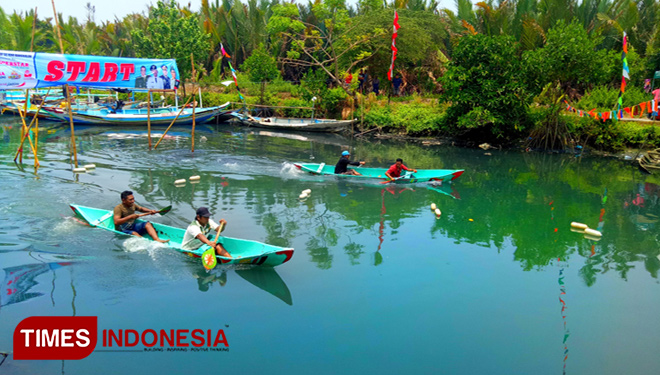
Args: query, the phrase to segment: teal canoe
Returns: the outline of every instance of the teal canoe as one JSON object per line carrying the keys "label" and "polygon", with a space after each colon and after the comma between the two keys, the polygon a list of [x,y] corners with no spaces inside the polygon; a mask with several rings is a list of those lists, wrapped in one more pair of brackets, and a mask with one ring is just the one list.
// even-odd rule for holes
{"label": "teal canoe", "polygon": [[[336,166],[332,165],[309,163],[294,163],[295,166],[302,171],[317,175],[330,175],[349,178],[360,179],[378,179],[383,181],[387,181],[386,172],[387,168],[359,168],[349,167],[349,169],[354,169],[360,173],[360,176],[354,175],[335,175],[334,170]],[[463,174],[464,170],[427,169],[421,169],[414,173],[404,171],[401,177],[394,180],[393,183],[412,183],[437,181],[441,182],[454,180]]]}
{"label": "teal canoe", "polygon": [[[287,262],[293,257],[294,248],[284,248],[249,240],[238,239],[221,236],[218,242],[231,254],[232,258],[217,256],[218,263],[225,264],[247,264],[273,267]],[[123,235],[127,235],[115,230],[112,211],[76,205],[69,205],[76,216],[90,226],[102,228]],[[210,247],[205,245],[198,249],[193,251],[181,249],[181,244],[186,229],[178,228],[151,222],[161,239],[170,240],[165,246],[193,257],[200,258],[203,252]],[[143,238],[151,240],[148,235]]]}

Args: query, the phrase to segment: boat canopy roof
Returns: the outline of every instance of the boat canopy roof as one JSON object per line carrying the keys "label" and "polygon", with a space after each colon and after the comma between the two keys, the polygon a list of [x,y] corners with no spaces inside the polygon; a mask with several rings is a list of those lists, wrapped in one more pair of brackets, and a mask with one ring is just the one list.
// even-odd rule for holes
{"label": "boat canopy roof", "polygon": [[100,56],[76,55],[41,53],[0,50],[0,90],[37,88],[59,86],[66,84],[81,87],[128,89],[144,91],[148,90],[146,83],[149,76],[161,77],[166,74],[170,78],[173,69],[176,79],[180,77],[175,59],[147,59]]}

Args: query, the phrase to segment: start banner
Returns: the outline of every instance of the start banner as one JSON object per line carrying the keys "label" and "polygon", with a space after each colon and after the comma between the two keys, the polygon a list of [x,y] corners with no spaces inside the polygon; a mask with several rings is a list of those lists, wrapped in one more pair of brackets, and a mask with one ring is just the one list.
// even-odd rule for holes
{"label": "start banner", "polygon": [[66,84],[82,87],[137,89],[177,89],[179,84],[179,74],[175,59],[147,59],[78,55],[69,55],[10,51],[0,50],[0,90],[36,88],[58,86]]}

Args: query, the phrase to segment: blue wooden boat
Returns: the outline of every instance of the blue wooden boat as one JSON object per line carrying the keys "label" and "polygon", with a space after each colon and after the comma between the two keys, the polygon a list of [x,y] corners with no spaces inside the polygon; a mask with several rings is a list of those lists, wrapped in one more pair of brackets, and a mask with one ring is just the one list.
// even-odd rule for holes
{"label": "blue wooden boat", "polygon": [[[232,258],[216,256],[219,264],[239,264],[268,266],[273,267],[285,263],[290,260],[294,253],[294,248],[284,248],[255,241],[221,236],[218,242],[231,254]],[[76,216],[90,226],[105,229],[112,232],[127,236],[130,236],[114,229],[113,211],[93,208],[77,205],[69,205]],[[185,250],[180,246],[186,229],[178,228],[151,222],[161,239],[171,240],[163,245],[192,257],[200,258],[204,252],[210,247],[205,245],[196,250]],[[149,236],[142,237],[151,240]]]}
{"label": "blue wooden boat", "polygon": [[[106,108],[96,110],[78,111],[73,111],[71,116],[75,125],[142,125],[146,124],[149,117],[151,124],[155,126],[162,125],[169,126],[176,117],[176,124],[183,125],[192,124],[192,108],[187,108],[177,117],[180,110],[173,107],[152,108],[150,116],[146,108],[118,110],[116,113]],[[230,103],[226,103],[220,106],[195,109],[195,123],[200,124],[210,121],[219,115],[225,112]],[[69,117],[68,112],[61,113],[48,109],[42,109],[51,115],[58,118],[62,121],[69,122]]]}
{"label": "blue wooden boat", "polygon": [[[386,183],[389,180],[386,176],[387,168],[367,168],[361,167],[359,168],[349,167],[349,169],[355,169],[362,175],[344,175],[346,174],[336,175],[334,172],[335,166],[331,165],[312,163],[294,163],[295,166],[302,171],[316,175],[330,175],[342,178],[348,178],[358,180],[372,180],[376,179]],[[428,170],[421,169],[414,173],[404,171],[401,177],[390,182],[393,183],[402,184],[407,183],[430,182],[434,181],[443,182],[454,180],[463,174],[464,170],[426,169]]]}

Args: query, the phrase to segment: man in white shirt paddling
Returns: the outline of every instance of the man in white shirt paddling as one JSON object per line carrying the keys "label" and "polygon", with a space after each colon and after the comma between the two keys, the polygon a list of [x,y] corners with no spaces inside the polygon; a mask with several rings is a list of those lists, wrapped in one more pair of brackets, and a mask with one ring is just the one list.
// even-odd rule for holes
{"label": "man in white shirt paddling", "polygon": [[[195,219],[187,228],[182,241],[182,248],[185,250],[196,250],[205,244],[213,247],[213,243],[209,240],[208,236],[217,230],[220,225],[209,218],[211,215],[207,207],[201,207],[196,210],[196,215]],[[225,257],[231,258],[231,256],[223,246],[218,242],[215,246],[216,254]],[[221,218],[220,224],[226,225],[227,221]]]}

